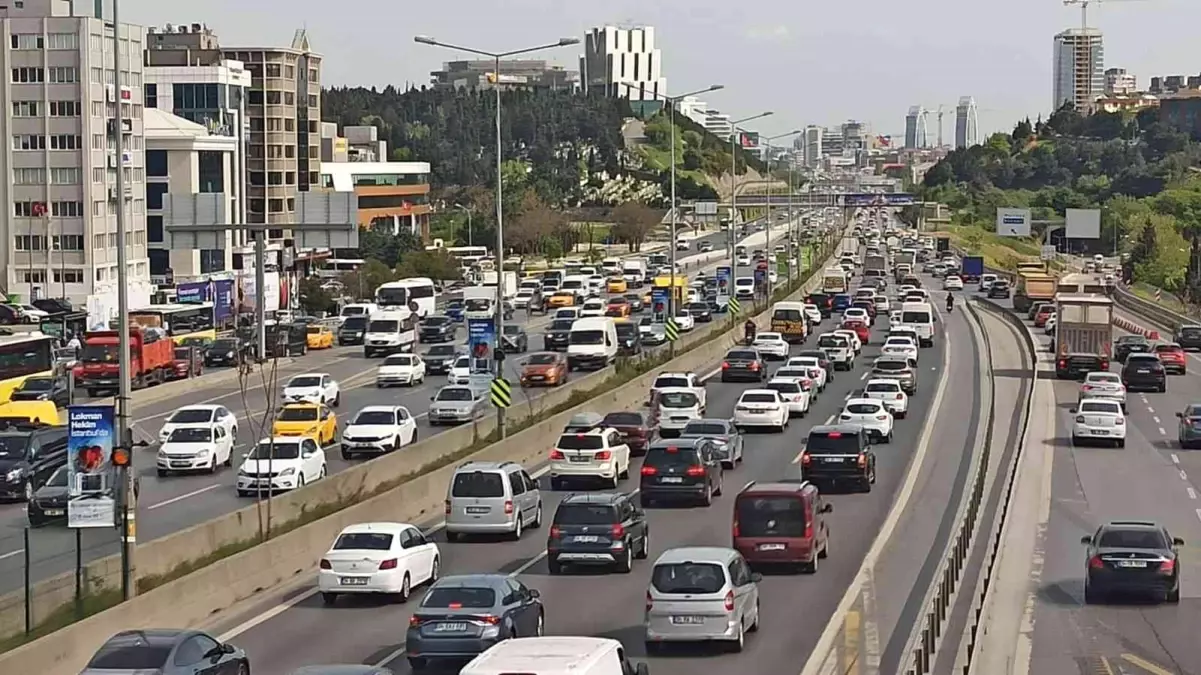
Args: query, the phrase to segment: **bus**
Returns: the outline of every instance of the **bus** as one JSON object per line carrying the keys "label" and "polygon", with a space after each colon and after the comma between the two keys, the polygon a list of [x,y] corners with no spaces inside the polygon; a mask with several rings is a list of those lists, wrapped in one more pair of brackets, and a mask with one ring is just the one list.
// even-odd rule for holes
{"label": "bus", "polygon": [[[212,340],[216,338],[216,326],[213,302],[150,305],[141,309],[131,310],[129,314],[131,323],[144,328],[162,328],[173,340],[178,345],[188,338],[205,338]],[[113,329],[120,328],[114,324]]]}
{"label": "bus", "polygon": [[429,278],[410,278],[397,281],[384,283],[376,289],[375,296],[376,304],[382,309],[390,307],[407,307],[416,313],[420,318],[424,318],[435,313],[438,293],[433,281]]}
{"label": "bus", "polygon": [[449,247],[444,249],[449,255],[457,260],[465,267],[469,267],[478,263],[482,260],[489,258],[489,253],[487,248],[482,246],[462,246],[460,247]]}
{"label": "bus", "polygon": [[367,262],[362,259],[345,259],[331,258],[326,260],[320,269],[315,270],[315,276],[322,279],[337,279],[350,272],[356,271]]}
{"label": "bus", "polygon": [[9,401],[15,388],[21,385],[28,377],[38,375],[54,375],[56,367],[56,360],[54,347],[55,337],[38,332],[14,334],[0,334],[0,403]]}

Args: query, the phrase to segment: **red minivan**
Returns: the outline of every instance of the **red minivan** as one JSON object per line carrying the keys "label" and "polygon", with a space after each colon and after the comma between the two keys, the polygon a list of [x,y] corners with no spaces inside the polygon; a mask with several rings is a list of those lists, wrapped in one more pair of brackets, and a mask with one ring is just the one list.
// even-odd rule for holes
{"label": "red minivan", "polygon": [[804,572],[813,573],[817,571],[819,559],[827,557],[829,531],[824,517],[833,511],[832,505],[825,502],[816,486],[807,480],[782,480],[777,482],[748,483],[735,498],[732,533],[734,546],[751,565],[799,565]]}

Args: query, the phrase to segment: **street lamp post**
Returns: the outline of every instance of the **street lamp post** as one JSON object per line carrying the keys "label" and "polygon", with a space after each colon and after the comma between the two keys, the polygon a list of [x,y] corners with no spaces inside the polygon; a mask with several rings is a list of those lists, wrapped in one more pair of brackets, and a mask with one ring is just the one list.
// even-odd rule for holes
{"label": "street lamp post", "polygon": [[460,204],[454,204],[453,207],[466,213],[468,234],[468,246],[473,246],[472,219],[472,211],[467,207]]}
{"label": "street lamp post", "polygon": [[[497,286],[494,319],[495,324],[494,371],[496,379],[503,377],[504,351],[502,347],[503,332],[504,288],[503,204],[503,190],[501,170],[502,160],[501,93],[501,82],[500,63],[503,58],[534,52],[578,44],[579,38],[560,38],[557,42],[526,48],[501,52],[487,51],[438,41],[430,36],[414,36],[414,41],[421,44],[446,48],[488,57],[494,60],[495,120],[496,146],[496,218],[497,224],[496,247]],[[505,423],[504,408],[497,407],[497,427],[500,438],[505,438]]]}
{"label": "street lamp post", "polygon": [[795,130],[759,139],[766,144],[766,162],[768,178],[767,187],[766,238],[765,246],[769,263],[767,273],[765,277],[766,299],[770,301],[772,294],[772,287],[771,274],[776,265],[773,252],[770,245],[771,239],[772,211],[772,185],[774,181],[772,170],[771,141],[800,134],[802,130]]}
{"label": "street lamp post", "polygon": [[734,243],[735,239],[732,233],[735,219],[737,214],[736,199],[736,177],[738,125],[774,115],[774,111],[768,111],[733,121],[731,125],[731,206],[730,225],[731,229],[727,234],[727,255],[734,265]]}

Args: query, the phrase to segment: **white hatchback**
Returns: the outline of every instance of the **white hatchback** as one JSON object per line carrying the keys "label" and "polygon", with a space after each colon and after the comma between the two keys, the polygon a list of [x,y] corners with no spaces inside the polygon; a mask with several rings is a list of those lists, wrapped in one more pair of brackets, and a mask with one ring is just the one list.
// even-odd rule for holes
{"label": "white hatchback", "polygon": [[944,279],[943,285],[943,289],[949,291],[962,291],[964,286],[962,279],[957,276],[949,276]]}
{"label": "white hatchback", "polygon": [[736,427],[741,430],[750,427],[771,427],[782,433],[787,428],[790,414],[787,405],[778,392],[770,389],[750,389],[744,391],[735,406],[732,420]]}
{"label": "white hatchback", "polygon": [[1072,431],[1072,441],[1074,445],[1081,445],[1088,442],[1111,443],[1120,448],[1124,447],[1127,432],[1125,416],[1120,403],[1114,399],[1092,398],[1084,398],[1072,412],[1075,416]]}
{"label": "white hatchback", "polygon": [[872,440],[882,443],[888,443],[892,441],[893,433],[893,417],[882,401],[872,398],[852,398],[847,400],[842,411],[839,416],[839,424],[849,424],[861,426]]}
{"label": "white hatchback", "polygon": [[437,581],[440,569],[440,553],[438,545],[429,539],[415,526],[403,523],[377,522],[352,525],[343,529],[319,563],[318,587],[325,605],[333,605],[339,595],[366,594],[387,594],[402,602],[409,598],[414,586]]}
{"label": "white hatchback", "polygon": [[822,319],[820,308],[816,305],[811,303],[806,303],[803,310],[806,317],[811,324],[816,325],[821,323]]}
{"label": "white hatchback", "polygon": [[864,388],[864,397],[880,400],[896,419],[904,419],[907,415],[908,404],[909,400],[907,395],[903,390],[899,381],[891,379],[869,379]]}
{"label": "white hatchback", "polygon": [[[781,370],[797,368],[803,369],[807,377],[814,380],[818,391],[824,390],[827,384],[828,374],[825,369],[821,364],[820,360],[815,357],[801,356],[803,357],[793,357],[789,359]],[[778,371],[775,377],[785,377]]]}
{"label": "white hatchback", "polygon": [[757,335],[752,345],[756,349],[766,357],[768,356],[780,359],[787,359],[789,354],[790,347],[789,343],[785,340],[782,334],[775,332],[765,332]]}
{"label": "white hatchback", "polygon": [[887,338],[882,347],[881,352],[883,355],[900,357],[910,361],[916,364],[918,362],[920,351],[915,342],[908,336],[893,336]]}
{"label": "white hatchback", "polygon": [[456,358],[452,364],[448,371],[448,384],[455,385],[466,385],[470,384],[471,367],[471,360],[469,356],[462,355]]}
{"label": "white hatchback", "polygon": [[414,386],[425,381],[425,365],[420,356],[413,354],[394,354],[386,357],[377,369],[376,380],[376,386],[382,388],[394,385]]}
{"label": "white hatchback", "polygon": [[853,352],[856,355],[860,354],[862,350],[862,343],[858,335],[855,331],[847,329],[836,329],[833,334],[842,336],[846,338],[850,344]]}
{"label": "white hatchback", "polygon": [[590,298],[583,303],[580,313],[580,318],[591,317],[604,317],[606,306],[604,301],[598,298]]}
{"label": "white hatchback", "polygon": [[767,383],[766,387],[778,392],[788,408],[790,415],[801,417],[806,416],[810,408],[810,391],[803,386],[801,380],[790,378],[774,378]]}

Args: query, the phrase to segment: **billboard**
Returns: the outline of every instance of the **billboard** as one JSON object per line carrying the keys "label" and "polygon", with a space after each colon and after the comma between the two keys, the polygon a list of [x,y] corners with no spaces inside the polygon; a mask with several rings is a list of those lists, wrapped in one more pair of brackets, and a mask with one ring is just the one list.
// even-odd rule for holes
{"label": "billboard", "polygon": [[716,216],[718,212],[718,202],[714,201],[699,201],[694,203],[694,214],[700,216]]}
{"label": "billboard", "polygon": [[717,304],[721,305],[726,303],[731,294],[732,276],[733,269],[729,266],[720,266],[716,268],[715,276],[717,281]]}
{"label": "billboard", "polygon": [[996,219],[996,233],[1001,236],[1014,237],[1028,237],[1031,233],[1031,213],[1030,209],[1012,208],[998,208]]}
{"label": "billboard", "polygon": [[739,137],[738,141],[740,146],[745,149],[757,149],[760,144],[760,136],[758,132],[743,131],[745,132],[739,132]]}
{"label": "billboard", "polygon": [[495,320],[491,318],[485,319],[468,319],[468,343],[473,373],[485,373],[490,372],[492,355],[496,340]]}
{"label": "billboard", "polygon": [[73,405],[68,408],[68,438],[67,442],[68,462],[68,488],[67,519],[70,528],[114,527],[116,508],[115,492],[117,477],[111,460],[116,438],[115,410],[113,405]]}
{"label": "billboard", "polygon": [[842,205],[848,207],[874,206],[878,207],[905,206],[914,204],[915,200],[912,194],[902,193],[887,193],[883,194],[865,193],[853,193],[841,196]]}
{"label": "billboard", "polygon": [[1100,239],[1101,213],[1099,209],[1066,209],[1066,228],[1064,236],[1070,239]]}

